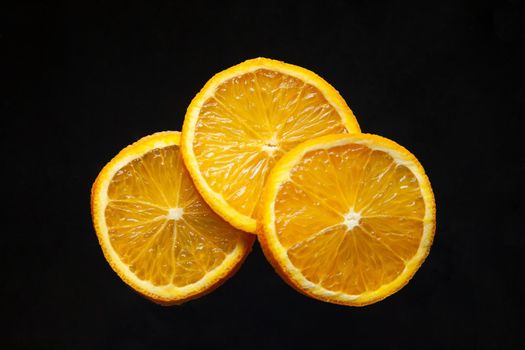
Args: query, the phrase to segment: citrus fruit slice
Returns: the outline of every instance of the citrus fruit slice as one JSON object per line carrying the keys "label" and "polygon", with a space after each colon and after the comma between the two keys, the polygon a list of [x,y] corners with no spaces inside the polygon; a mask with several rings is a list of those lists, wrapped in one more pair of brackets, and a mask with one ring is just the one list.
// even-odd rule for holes
{"label": "citrus fruit slice", "polygon": [[199,191],[210,206],[221,216],[237,228],[253,233],[256,229],[256,214],[262,189],[270,169],[281,156],[296,145],[306,140],[322,135],[361,131],[352,112],[336,90],[324,80],[312,72],[300,67],[269,59],[257,58],[239,64],[215,75],[194,98],[187,111],[183,128],[181,146],[185,163]]}
{"label": "citrus fruit slice", "polygon": [[435,226],[435,203],[430,183],[421,165],[411,153],[394,142],[379,136],[364,134],[350,135],[329,135],[303,143],[282,157],[270,173],[263,196],[262,202],[259,238],[266,256],[283,278],[296,289],[312,297],[334,303],[357,306],[369,304],[383,299],[403,287],[414,274],[428,254],[433,238]]}
{"label": "citrus fruit slice", "polygon": [[154,301],[163,304],[178,304],[211,291],[235,272],[249,252],[253,243],[253,236],[233,228],[210,209],[196,190],[183,164],[179,147],[180,132],[161,132],[143,138],[124,149],[102,169],[92,188],[91,202],[93,223],[105,257],[117,274],[133,289]]}

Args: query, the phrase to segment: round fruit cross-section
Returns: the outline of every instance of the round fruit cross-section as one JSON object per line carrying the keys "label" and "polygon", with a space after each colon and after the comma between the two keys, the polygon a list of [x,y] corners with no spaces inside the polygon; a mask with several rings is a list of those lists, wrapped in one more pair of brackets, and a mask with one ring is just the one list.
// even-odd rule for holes
{"label": "round fruit cross-section", "polygon": [[235,272],[249,252],[253,243],[252,236],[234,228],[213,212],[196,190],[182,160],[179,146],[180,132],[160,132],[144,138],[125,148],[102,169],[93,186],[91,200],[93,221],[98,238],[106,259],[118,275],[133,289],[157,303],[166,304],[179,304],[211,291]]}
{"label": "round fruit cross-section", "polygon": [[266,256],[283,278],[296,289],[312,297],[334,303],[357,306],[369,304],[381,300],[403,287],[415,273],[428,254],[434,236],[435,222],[435,203],[430,183],[421,165],[411,153],[394,142],[379,136],[364,134],[350,135],[331,135],[305,142],[286,154],[275,166],[269,176],[262,201],[259,238]]}
{"label": "round fruit cross-section", "polygon": [[246,61],[215,75],[194,98],[187,111],[182,132],[182,152],[187,167],[199,191],[211,207],[222,217],[236,227],[249,232],[255,232],[257,214],[260,196],[270,170],[280,157],[299,143],[319,136],[338,133],[355,133],[361,131],[352,112],[336,90],[324,80],[312,72],[300,67],[269,59],[259,58]]}

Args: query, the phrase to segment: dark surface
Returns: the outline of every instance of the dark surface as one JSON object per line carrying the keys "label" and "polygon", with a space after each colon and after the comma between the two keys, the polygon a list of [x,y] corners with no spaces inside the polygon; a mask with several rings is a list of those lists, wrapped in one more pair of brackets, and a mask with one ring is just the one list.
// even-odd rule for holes
{"label": "dark surface", "polygon": [[[323,1],[291,5],[282,1],[215,3],[209,6],[198,2],[120,2],[18,3],[0,10],[2,60],[1,135],[3,150],[3,235],[1,256],[2,340],[9,348],[182,349],[201,347],[288,349],[310,346],[357,348],[519,348],[518,332],[523,328],[524,188],[523,130],[518,122],[525,117],[524,50],[525,5],[523,1],[490,2],[473,0],[378,4],[374,1]],[[90,221],[89,189],[100,168],[125,146],[154,131],[180,129],[186,108],[193,96],[214,73],[257,55],[276,58],[314,70],[335,86],[353,109],[364,131],[388,136],[411,150],[426,168],[436,194],[438,223],[435,241],[430,256],[407,287],[382,302],[363,308],[336,306],[304,297],[281,281],[256,247],[236,276],[212,294],[179,307],[160,307],[135,294],[116,276],[103,257]]]}

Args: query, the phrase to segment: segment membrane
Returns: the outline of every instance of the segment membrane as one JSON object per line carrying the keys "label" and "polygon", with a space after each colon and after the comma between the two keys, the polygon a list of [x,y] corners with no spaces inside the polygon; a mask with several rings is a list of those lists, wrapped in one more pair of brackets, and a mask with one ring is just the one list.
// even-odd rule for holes
{"label": "segment membrane", "polygon": [[[378,187],[378,192],[364,194],[360,196],[356,205],[356,210],[363,210],[363,216],[385,215],[407,217],[417,219],[423,219],[425,211],[425,204],[420,190],[418,181],[414,174],[406,167],[402,165],[397,165],[381,183]],[[366,181],[366,183],[374,183],[374,175],[371,175]]]}
{"label": "segment membrane", "polygon": [[418,250],[423,230],[423,221],[402,217],[392,217],[386,216],[384,217],[365,217],[361,219],[361,226],[363,230],[378,240],[381,241],[398,255],[402,259],[407,261],[413,257]]}
{"label": "segment membrane", "polygon": [[307,239],[311,236],[327,228],[338,224],[342,224],[343,220],[342,216],[331,208],[325,205],[316,198],[311,196],[302,189],[291,182],[287,182],[282,185],[275,201],[275,222],[277,236],[283,246],[288,248]]}

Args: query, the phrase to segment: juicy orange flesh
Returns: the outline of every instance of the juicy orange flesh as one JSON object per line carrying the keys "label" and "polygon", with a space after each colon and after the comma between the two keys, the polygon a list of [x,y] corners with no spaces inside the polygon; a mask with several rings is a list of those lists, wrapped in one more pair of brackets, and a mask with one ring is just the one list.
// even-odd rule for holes
{"label": "juicy orange flesh", "polygon": [[105,212],[105,218],[112,247],[123,261],[138,278],[149,281],[157,286],[172,285],[180,287],[198,281],[208,272],[219,265],[234,249],[240,238],[242,233],[234,229],[212,212],[195,189],[183,164],[178,146],[170,146],[153,150],[125,165],[113,177],[108,189],[109,200]]}
{"label": "juicy orange flesh", "polygon": [[219,86],[214,95],[204,102],[196,125],[193,146],[200,170],[212,190],[222,195],[229,205],[245,215],[253,217],[265,182],[269,171],[281,156],[300,142],[323,135],[346,132],[340,116],[317,88],[289,75],[264,69],[259,69],[252,73],[247,73],[226,81]]}
{"label": "juicy orange flesh", "polygon": [[297,267],[308,280],[329,290],[354,295],[375,290],[394,279],[404,270],[406,262],[414,256],[418,249],[423,230],[424,203],[417,179],[407,167],[398,164],[386,153],[355,144],[308,152],[291,171],[290,179],[281,185],[275,203],[275,226],[278,239],[285,249],[292,264]]}

